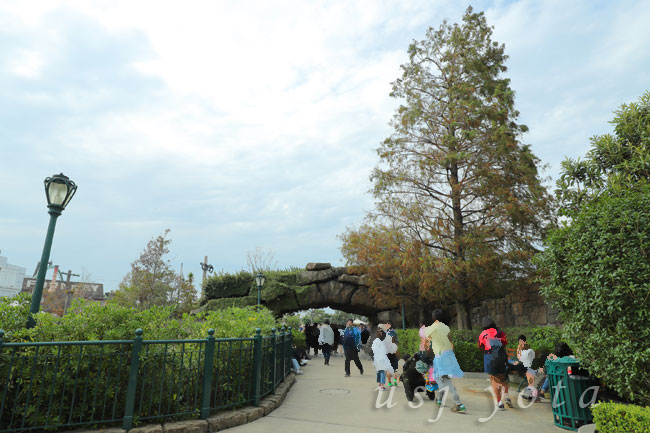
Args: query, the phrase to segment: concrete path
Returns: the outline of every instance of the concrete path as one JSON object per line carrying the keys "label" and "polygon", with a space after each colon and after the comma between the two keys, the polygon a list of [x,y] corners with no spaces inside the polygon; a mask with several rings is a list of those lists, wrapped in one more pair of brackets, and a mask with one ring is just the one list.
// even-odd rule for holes
{"label": "concrete path", "polygon": [[[438,431],[455,433],[474,432],[523,433],[559,433],[567,431],[554,426],[550,402],[536,403],[527,408],[518,407],[516,391],[509,392],[516,408],[498,411],[488,420],[495,408],[490,393],[485,391],[490,383],[484,378],[454,380],[461,398],[468,410],[466,414],[451,413],[453,403],[450,397],[440,413],[436,405],[422,393],[423,401],[419,408],[409,407],[401,383],[394,391],[392,397],[393,408],[376,407],[377,397],[380,393],[376,390],[375,370],[370,360],[362,360],[365,372],[362,377],[352,363],[352,377],[344,378],[344,358],[332,357],[329,366],[324,366],[322,357],[313,357],[308,365],[304,367],[304,375],[298,376],[295,384],[280,407],[262,419],[231,429],[232,433],[258,432],[277,433],[305,432],[312,433],[339,433],[402,432],[414,433]],[[383,403],[389,398],[391,392],[386,391],[381,393]],[[413,403],[416,407],[419,402],[416,398]],[[530,404],[523,399],[525,405]],[[428,421],[438,418],[435,422]]]}

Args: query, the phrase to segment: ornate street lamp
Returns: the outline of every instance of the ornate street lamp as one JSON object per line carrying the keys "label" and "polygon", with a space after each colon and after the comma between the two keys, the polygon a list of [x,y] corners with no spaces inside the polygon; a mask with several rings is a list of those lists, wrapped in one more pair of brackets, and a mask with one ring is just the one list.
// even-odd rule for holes
{"label": "ornate street lamp", "polygon": [[202,285],[203,288],[205,288],[206,276],[207,273],[211,273],[215,271],[213,265],[209,264],[208,263],[208,258],[206,255],[204,258],[204,262],[201,262],[200,265],[203,272]]}
{"label": "ornate street lamp", "polygon": [[259,273],[255,275],[255,279],[257,287],[257,304],[258,308],[260,307],[261,303],[261,290],[264,285],[265,281],[265,276],[263,273],[259,272]]}
{"label": "ornate street lamp", "polygon": [[[44,184],[47,201],[48,212],[50,215],[50,219],[43,249],[40,263],[48,263],[56,222],[56,220],[61,214],[76,192],[77,188],[76,184],[66,176],[62,173],[44,179]],[[27,325],[28,329],[35,326],[35,322],[33,315],[39,312],[42,293],[47,266],[41,266],[39,269],[33,293]]]}

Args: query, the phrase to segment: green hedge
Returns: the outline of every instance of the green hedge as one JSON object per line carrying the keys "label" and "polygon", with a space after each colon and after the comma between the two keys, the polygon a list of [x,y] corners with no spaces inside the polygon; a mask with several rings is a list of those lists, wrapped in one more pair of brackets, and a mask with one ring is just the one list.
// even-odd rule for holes
{"label": "green hedge", "polygon": [[[571,224],[552,230],[544,242],[546,248],[536,257],[536,262],[548,277],[540,293],[559,310],[568,340],[575,354],[592,374],[606,380],[608,387],[623,398],[643,404],[650,404],[650,304],[649,300],[650,248],[650,182],[641,182],[618,191],[610,190],[584,207],[571,218]],[[634,163],[632,158],[624,163]],[[650,123],[650,112],[646,119]]]}
{"label": "green hedge", "polygon": [[258,310],[256,306],[232,307],[217,311],[208,311],[193,315],[184,314],[181,320],[173,318],[173,307],[155,307],[145,310],[139,310],[110,303],[102,306],[98,303],[81,300],[74,301],[69,313],[62,317],[58,317],[42,312],[35,315],[36,325],[33,329],[24,329],[29,311],[30,296],[19,295],[13,298],[5,299],[0,298],[0,328],[5,331],[4,342],[39,341],[76,341],[133,339],[135,330],[141,328],[144,332],[143,337],[147,340],[206,338],[208,329],[215,329],[215,338],[244,337],[254,336],[256,328],[261,328],[263,335],[270,335],[271,329],[280,327],[271,311],[263,307]]}
{"label": "green hedge", "polygon": [[[241,271],[235,274],[222,273],[209,278],[206,282],[201,300],[202,310],[215,310],[232,306],[241,306],[257,304],[257,290],[254,275],[246,271]],[[296,295],[302,294],[305,290],[310,291],[309,287],[304,288],[297,285],[298,277],[301,270],[294,268],[289,269],[265,272],[266,281],[261,291],[261,301],[278,315],[290,311],[296,311],[300,309]]]}
{"label": "green hedge", "polygon": [[[5,349],[0,351],[0,395],[7,384],[4,409],[0,415],[0,431],[5,426],[20,426],[24,416],[25,426],[64,423],[74,421],[102,418],[105,407],[117,407],[116,418],[122,418],[131,349],[131,344],[79,345],[30,347],[16,351]],[[0,327],[5,331],[4,342],[27,342],[113,340],[132,340],[136,329],[142,327],[144,340],[172,340],[205,339],[209,328],[215,329],[215,337],[252,337],[258,327],[266,337],[279,326],[272,313],[266,308],[247,307],[205,312],[194,316],[184,315],[182,321],[173,318],[173,307],[156,307],[142,311],[109,303],[105,305],[83,301],[74,302],[70,313],[61,318],[45,313],[35,315],[36,327],[25,329],[29,308],[29,296],[20,295],[10,299],[0,298]],[[204,348],[200,343],[171,343],[167,344],[145,344],[140,355],[140,377],[136,397],[136,419],[173,413],[168,419],[194,418],[199,407]],[[213,377],[212,407],[223,408],[242,403],[246,399],[253,370],[253,343],[249,341],[222,342],[216,344],[214,367],[220,373]],[[269,389],[270,369],[265,369],[262,379],[265,389]],[[52,417],[45,419],[47,402],[53,404]],[[273,353],[267,338],[263,351]],[[11,407],[22,408],[15,415]],[[56,417],[61,410],[65,419]],[[95,414],[95,396],[99,410]],[[12,382],[4,382],[9,376]]]}
{"label": "green hedge", "polygon": [[640,406],[615,403],[601,403],[596,405],[592,408],[592,412],[598,433],[645,433],[650,432],[650,408]]}
{"label": "green hedge", "polygon": [[305,334],[298,329],[294,329],[292,328],[293,341],[295,346],[299,349],[304,350],[307,348]]}
{"label": "green hedge", "polygon": [[[512,327],[503,329],[508,339],[508,347],[516,349],[518,341],[517,337],[522,334],[526,335],[528,343],[536,353],[536,358],[532,368],[538,368],[542,366],[548,354],[553,352],[555,345],[562,340],[560,328],[552,327]],[[477,343],[480,330],[456,330],[452,329],[450,333],[456,357],[462,370],[469,372],[483,372],[483,353],[478,347]],[[397,329],[400,355],[413,354],[419,350],[420,338],[418,329],[409,329],[403,330]]]}
{"label": "green hedge", "polygon": [[203,292],[203,303],[211,299],[248,296],[254,287],[254,276],[250,273],[242,271],[236,274],[230,274],[224,273],[213,276],[207,279]]}

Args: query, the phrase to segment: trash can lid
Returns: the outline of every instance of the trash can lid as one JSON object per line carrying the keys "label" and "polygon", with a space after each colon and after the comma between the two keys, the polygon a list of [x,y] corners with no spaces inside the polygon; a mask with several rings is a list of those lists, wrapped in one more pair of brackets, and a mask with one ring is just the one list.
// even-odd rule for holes
{"label": "trash can lid", "polygon": [[555,361],[560,362],[566,364],[575,363],[579,363],[580,361],[576,358],[573,356],[567,356],[559,358]]}
{"label": "trash can lid", "polygon": [[558,358],[554,360],[547,360],[546,363],[557,363],[567,365],[579,365],[580,361],[576,358],[572,356],[568,356],[564,357]]}

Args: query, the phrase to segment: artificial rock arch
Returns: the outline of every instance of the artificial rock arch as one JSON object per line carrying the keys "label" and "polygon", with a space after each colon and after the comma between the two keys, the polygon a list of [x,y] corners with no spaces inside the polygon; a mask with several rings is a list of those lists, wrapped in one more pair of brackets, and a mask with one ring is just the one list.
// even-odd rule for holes
{"label": "artificial rock arch", "polygon": [[[276,316],[308,309],[329,307],[333,309],[366,316],[373,325],[390,318],[396,320],[395,306],[378,303],[369,293],[366,275],[352,275],[346,267],[334,267],[329,263],[308,263],[304,271],[286,277],[276,281],[267,282],[261,294],[261,303],[274,312]],[[215,309],[231,306],[255,305],[257,301],[257,294],[255,288],[249,284],[234,290],[224,289],[212,295],[212,299],[207,302],[204,308]]]}

